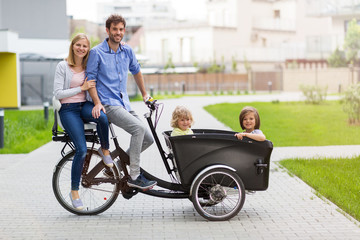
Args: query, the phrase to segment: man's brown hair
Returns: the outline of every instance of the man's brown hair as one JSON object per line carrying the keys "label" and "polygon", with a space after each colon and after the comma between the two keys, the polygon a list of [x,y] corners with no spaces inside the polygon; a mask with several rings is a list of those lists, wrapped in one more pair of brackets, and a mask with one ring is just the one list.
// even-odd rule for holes
{"label": "man's brown hair", "polygon": [[112,23],[114,23],[114,25],[115,25],[121,22],[122,23],[124,24],[124,27],[126,27],[126,22],[124,18],[120,15],[116,14],[111,14],[113,15],[110,15],[106,21],[106,24],[105,25],[107,29],[110,29]]}

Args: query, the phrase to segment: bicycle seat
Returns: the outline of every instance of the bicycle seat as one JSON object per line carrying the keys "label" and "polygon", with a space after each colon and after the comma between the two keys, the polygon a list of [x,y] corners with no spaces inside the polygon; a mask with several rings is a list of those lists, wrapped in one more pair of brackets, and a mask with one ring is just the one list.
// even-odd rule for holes
{"label": "bicycle seat", "polygon": [[[52,101],[54,113],[54,119],[61,128],[61,129],[65,131],[65,129],[62,124],[61,121],[59,113],[60,107],[61,109],[61,104],[59,100],[54,97],[56,96],[53,96]],[[84,123],[84,127],[85,131],[88,130],[96,130],[96,123],[95,123],[89,122],[91,123]]]}

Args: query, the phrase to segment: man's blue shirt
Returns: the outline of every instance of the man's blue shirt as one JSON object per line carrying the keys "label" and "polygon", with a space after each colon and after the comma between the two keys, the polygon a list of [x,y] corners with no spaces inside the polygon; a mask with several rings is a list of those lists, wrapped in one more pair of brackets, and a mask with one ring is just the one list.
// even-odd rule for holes
{"label": "man's blue shirt", "polygon": [[122,106],[129,111],[131,110],[130,103],[127,91],[127,85],[128,73],[129,71],[134,75],[140,71],[140,65],[137,60],[133,51],[128,45],[120,46],[115,53],[109,46],[106,38],[103,42],[91,49],[87,64],[86,73],[89,80],[96,79],[96,84],[97,92],[101,102],[103,105]]}

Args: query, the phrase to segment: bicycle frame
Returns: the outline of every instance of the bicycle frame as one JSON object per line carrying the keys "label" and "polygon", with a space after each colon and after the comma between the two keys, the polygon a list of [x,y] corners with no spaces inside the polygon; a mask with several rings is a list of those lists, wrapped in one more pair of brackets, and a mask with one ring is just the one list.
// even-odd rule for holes
{"label": "bicycle frame", "polygon": [[[110,123],[109,127],[112,139],[116,148],[111,153],[112,160],[119,157],[121,169],[124,173],[124,177],[120,179],[98,178],[94,178],[104,169],[104,165],[101,161],[94,167],[89,170],[90,159],[92,154],[95,149],[94,147],[96,142],[92,140],[91,152],[86,157],[84,164],[82,175],[82,185],[85,187],[89,187],[93,185],[98,185],[105,182],[110,183],[120,182],[120,191],[127,196],[125,198],[129,199],[139,191],[136,189],[129,188],[126,183],[129,176],[126,166],[130,164],[129,157],[127,153],[120,147],[119,143],[112,124]],[[181,184],[169,182],[158,178],[152,175],[145,170],[141,168],[142,173],[149,179],[157,181],[159,187],[166,189],[167,191],[154,189],[140,192],[148,195],[165,198],[189,198],[189,189],[185,189]],[[172,155],[166,153],[163,149],[152,120],[153,112],[158,109],[149,107],[150,110],[145,116],[154,139],[161,156],[166,169],[171,178],[175,179],[172,173],[177,169],[171,167],[168,161],[173,161]]]}
{"label": "bicycle frame", "polygon": [[[83,166],[80,193],[83,201],[87,203],[86,210],[74,209],[71,197],[68,193],[72,160],[75,153],[74,147],[66,131],[57,136],[57,131],[53,132],[53,140],[66,143],[61,151],[63,156],[54,169],[52,184],[55,196],[59,203],[68,211],[80,215],[94,215],[106,211],[116,200],[120,193],[124,198],[129,199],[139,192],[152,196],[175,199],[189,199],[193,203],[196,210],[200,215],[209,220],[227,220],[239,213],[245,201],[245,186],[241,178],[237,173],[235,168],[229,166],[234,165],[240,167],[232,162],[225,164],[218,164],[219,155],[200,159],[196,158],[193,162],[198,164],[197,167],[190,170],[181,165],[193,160],[186,150],[190,144],[193,149],[193,143],[175,142],[183,139],[169,138],[170,131],[164,132],[166,144],[169,148],[169,153],[165,152],[156,132],[156,128],[162,109],[162,104],[156,104],[156,99],[148,103],[149,111],[145,116],[166,170],[171,180],[167,181],[160,179],[141,169],[146,178],[157,181],[157,186],[153,189],[142,191],[128,186],[127,182],[130,176],[127,167],[130,163],[128,154],[120,146],[112,124],[110,126],[111,138],[115,145],[115,149],[110,153],[115,162],[114,167],[108,168],[103,161],[95,146],[99,141],[96,131],[93,127],[85,135],[86,141],[91,143],[91,147],[88,147],[87,154]],[[211,135],[202,135],[183,137],[190,140],[196,138],[197,145],[201,139],[213,139]],[[63,154],[67,145],[73,150]],[[250,159],[245,162],[253,166],[254,162]],[[266,177],[259,178],[263,183],[267,183]],[[89,130],[89,125],[84,127]],[[262,174],[256,169],[257,174]],[[216,137],[216,141],[222,138]],[[235,145],[240,144],[237,140]],[[161,111],[158,117],[159,108]],[[153,123],[153,113],[155,114]],[[249,169],[246,165],[244,169]],[[184,177],[185,172],[188,176]],[[259,179],[254,177],[250,179]]]}

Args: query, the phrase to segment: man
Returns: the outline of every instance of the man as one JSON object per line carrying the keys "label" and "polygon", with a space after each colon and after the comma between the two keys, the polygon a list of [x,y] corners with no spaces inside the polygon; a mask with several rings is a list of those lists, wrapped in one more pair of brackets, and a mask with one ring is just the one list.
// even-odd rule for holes
{"label": "man", "polygon": [[150,97],[147,93],[145,89],[143,77],[141,73],[139,64],[132,49],[127,45],[122,45],[121,42],[125,33],[126,21],[122,16],[114,14],[109,17],[106,21],[106,31],[109,37],[90,51],[86,70],[88,79],[95,79],[97,92],[94,88],[89,92],[94,101],[93,116],[97,119],[102,109],[107,115],[109,121],[131,134],[131,139],[129,148],[127,152],[130,159],[130,175],[131,179],[127,182],[129,186],[145,190],[155,186],[157,182],[146,179],[140,172],[140,153],[150,146],[153,142],[152,136],[145,125],[131,108],[127,90],[127,86],[128,70],[132,73],[145,102]]}

